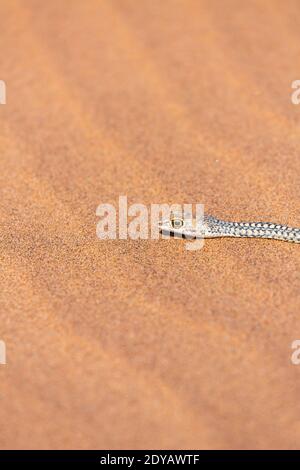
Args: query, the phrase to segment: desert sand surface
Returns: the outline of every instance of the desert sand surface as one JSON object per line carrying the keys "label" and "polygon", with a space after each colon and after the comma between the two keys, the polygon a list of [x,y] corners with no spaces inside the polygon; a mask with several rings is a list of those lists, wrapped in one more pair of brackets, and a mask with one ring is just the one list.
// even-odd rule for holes
{"label": "desert sand surface", "polygon": [[291,103],[292,82],[300,78],[300,10],[299,1],[131,0],[50,0],[1,0],[0,77],[7,85],[7,104],[0,106],[1,261],[0,338],[6,343],[7,365],[0,365],[0,449],[249,449],[300,448],[300,367],[291,363],[291,343],[300,337],[300,245],[275,241],[247,239],[209,239],[202,250],[186,251],[184,240],[99,240],[96,236],[96,207],[102,203],[118,204],[119,195],[127,195],[129,203],[204,203],[206,212],[228,220],[267,220],[300,227],[300,107]]}

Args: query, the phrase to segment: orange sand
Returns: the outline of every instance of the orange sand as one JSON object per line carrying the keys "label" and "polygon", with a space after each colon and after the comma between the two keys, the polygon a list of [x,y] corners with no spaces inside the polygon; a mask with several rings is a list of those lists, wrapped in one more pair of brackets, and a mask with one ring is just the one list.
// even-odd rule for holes
{"label": "orange sand", "polygon": [[209,240],[202,251],[188,252],[182,240],[99,241],[95,235],[97,205],[104,202],[117,203],[119,195],[126,194],[130,203],[205,203],[206,212],[229,219],[272,220],[300,227],[299,173],[300,169],[300,106],[291,104],[291,81],[299,79],[300,27],[299,1],[267,1],[127,0],[50,0],[1,0],[0,77],[7,85],[7,105],[0,105],[1,243],[0,339],[6,342],[8,364],[0,366],[0,448],[61,448],[167,448],[171,449],[208,448],[300,448],[300,366],[291,365],[291,341],[300,338],[300,246],[264,240]]}

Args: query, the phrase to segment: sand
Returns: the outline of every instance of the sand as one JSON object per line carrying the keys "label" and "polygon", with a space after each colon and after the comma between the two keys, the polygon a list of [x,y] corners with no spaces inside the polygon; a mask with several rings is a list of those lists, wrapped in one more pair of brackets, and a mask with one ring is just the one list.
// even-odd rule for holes
{"label": "sand", "polygon": [[6,342],[7,365],[0,365],[0,448],[5,449],[118,449],[193,449],[300,448],[300,367],[291,363],[291,342],[300,338],[300,246],[268,240],[207,240],[202,251],[187,251],[183,240],[99,240],[96,236],[96,207],[101,203],[117,204],[119,195],[127,195],[129,203],[204,203],[206,212],[232,220],[266,220],[300,226],[299,156],[300,107],[291,103],[292,81],[299,79],[300,21],[298,1],[269,2],[146,0],[81,1],[1,0],[1,78],[7,85],[7,105],[0,105],[1,244],[0,339]]}

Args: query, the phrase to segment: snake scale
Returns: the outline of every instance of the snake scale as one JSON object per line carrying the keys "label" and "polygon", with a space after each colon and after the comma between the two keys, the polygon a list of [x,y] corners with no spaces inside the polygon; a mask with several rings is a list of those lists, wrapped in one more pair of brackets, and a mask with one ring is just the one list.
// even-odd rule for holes
{"label": "snake scale", "polygon": [[300,243],[300,228],[295,228],[285,225],[267,222],[234,222],[221,220],[212,216],[206,215],[199,221],[191,217],[187,217],[183,218],[179,216],[175,216],[171,215],[170,219],[160,222],[160,229],[162,233],[185,238],[208,238],[227,237],[250,238],[257,238],[272,239],[296,243]]}

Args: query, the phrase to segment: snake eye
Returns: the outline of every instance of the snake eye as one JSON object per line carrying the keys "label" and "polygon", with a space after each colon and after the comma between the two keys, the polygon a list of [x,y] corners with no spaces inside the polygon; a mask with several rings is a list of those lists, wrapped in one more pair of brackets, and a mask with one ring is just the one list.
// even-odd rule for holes
{"label": "snake eye", "polygon": [[184,221],[182,219],[178,218],[174,218],[170,220],[171,224],[173,228],[178,229],[182,227],[183,227],[184,223]]}

